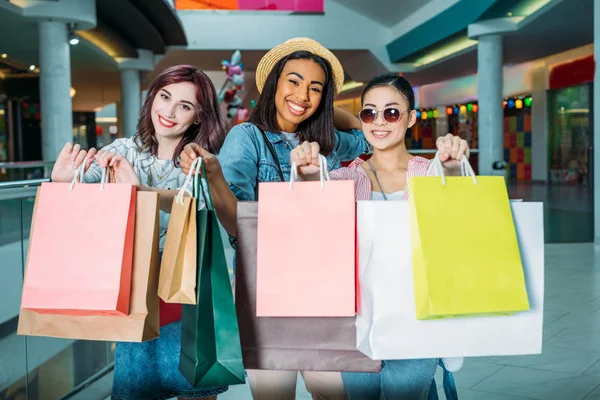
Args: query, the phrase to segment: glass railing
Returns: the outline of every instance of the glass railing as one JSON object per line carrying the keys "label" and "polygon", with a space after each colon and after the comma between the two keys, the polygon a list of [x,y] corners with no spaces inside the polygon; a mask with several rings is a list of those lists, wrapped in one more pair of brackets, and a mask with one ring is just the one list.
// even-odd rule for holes
{"label": "glass railing", "polygon": [[110,395],[110,387],[103,390],[90,390],[82,397],[82,389],[112,370],[114,359],[114,343],[72,340],[17,335],[17,329],[25,264],[27,256],[29,237],[36,191],[43,179],[31,181],[21,182],[0,183],[0,391],[0,400],[49,400],[70,398],[74,396],[91,400],[103,400]]}
{"label": "glass railing", "polygon": [[50,177],[51,172],[54,162],[33,161],[31,162],[0,162],[0,182],[9,182],[29,180],[40,179],[46,179]]}

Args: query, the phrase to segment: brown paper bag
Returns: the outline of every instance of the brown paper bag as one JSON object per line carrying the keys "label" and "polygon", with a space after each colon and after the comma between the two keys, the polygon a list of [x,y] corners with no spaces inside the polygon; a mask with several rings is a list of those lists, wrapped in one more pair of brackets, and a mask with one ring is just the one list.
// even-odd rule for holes
{"label": "brown paper bag", "polygon": [[256,202],[238,202],[237,221],[237,239],[235,299],[245,369],[320,371],[380,372],[382,362],[371,360],[357,350],[355,321],[355,317],[257,317],[256,308],[258,207]]}
{"label": "brown paper bag", "polygon": [[[137,192],[136,208],[130,312],[129,316],[80,316],[39,314],[21,308],[17,333],[21,335],[44,336],[75,339],[132,342],[141,342],[159,337],[159,299],[157,295],[158,281],[159,223],[158,204],[158,193],[146,192]],[[90,257],[102,256],[91,250]]]}
{"label": "brown paper bag", "polygon": [[174,198],[168,226],[160,269],[158,296],[167,303],[189,304],[196,305],[196,257],[197,247],[196,240],[197,236],[196,227],[196,199],[189,197],[183,197],[183,206]]}

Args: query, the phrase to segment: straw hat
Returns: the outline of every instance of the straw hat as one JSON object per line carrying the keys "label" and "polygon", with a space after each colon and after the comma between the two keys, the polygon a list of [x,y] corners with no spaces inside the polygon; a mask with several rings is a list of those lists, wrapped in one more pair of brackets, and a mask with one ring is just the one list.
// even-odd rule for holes
{"label": "straw hat", "polygon": [[335,91],[336,95],[340,93],[342,89],[344,81],[344,72],[341,64],[335,55],[330,51],[324,47],[318,42],[312,39],[300,37],[291,39],[271,49],[261,60],[258,65],[256,72],[256,83],[259,93],[261,93],[267,78],[269,74],[277,62],[286,56],[298,51],[307,51],[320,57],[328,61],[331,66],[333,75]]}

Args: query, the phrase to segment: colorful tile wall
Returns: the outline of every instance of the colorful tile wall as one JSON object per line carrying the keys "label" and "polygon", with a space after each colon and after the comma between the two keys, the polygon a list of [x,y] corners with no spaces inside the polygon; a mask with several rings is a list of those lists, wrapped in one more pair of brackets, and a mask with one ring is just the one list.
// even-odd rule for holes
{"label": "colorful tile wall", "polygon": [[504,116],[504,159],[509,165],[509,178],[520,180],[531,180],[532,147],[531,128],[531,115],[523,113],[516,116]]}

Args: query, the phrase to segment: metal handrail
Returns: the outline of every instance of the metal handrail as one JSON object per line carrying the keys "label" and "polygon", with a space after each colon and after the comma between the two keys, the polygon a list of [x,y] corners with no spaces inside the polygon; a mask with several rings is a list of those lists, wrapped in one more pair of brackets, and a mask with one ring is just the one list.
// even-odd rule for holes
{"label": "metal handrail", "polygon": [[28,161],[24,162],[0,162],[0,169],[25,169],[30,168],[49,167],[54,165],[54,161],[48,162],[50,161]]}
{"label": "metal handrail", "polygon": [[48,182],[50,179],[36,179],[32,180],[24,180],[20,181],[4,182],[0,183],[0,200],[7,200],[20,199],[32,197],[36,196],[37,188],[44,182]]}

